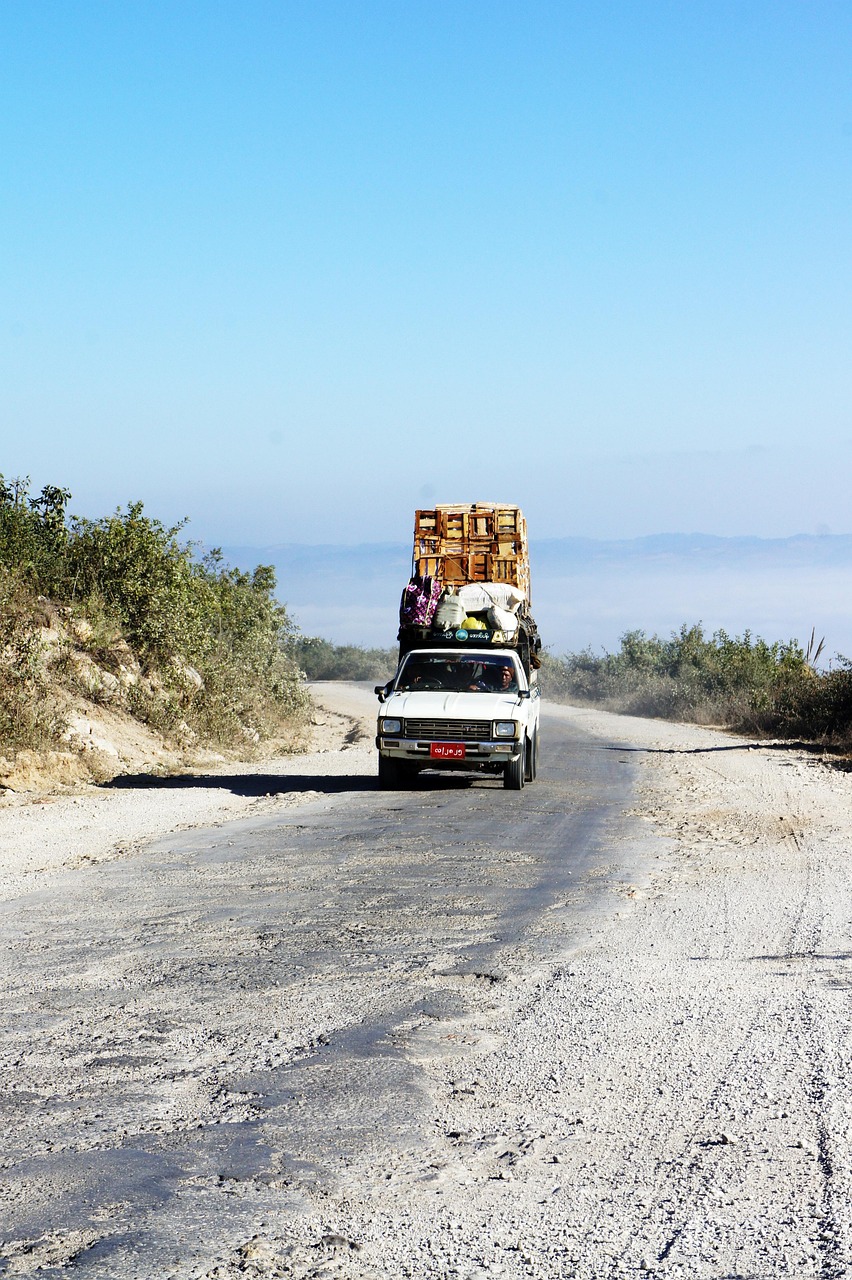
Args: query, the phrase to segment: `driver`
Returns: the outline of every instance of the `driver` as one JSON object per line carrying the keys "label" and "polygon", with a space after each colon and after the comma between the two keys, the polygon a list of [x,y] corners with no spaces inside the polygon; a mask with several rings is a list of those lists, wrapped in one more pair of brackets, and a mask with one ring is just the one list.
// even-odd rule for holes
{"label": "driver", "polygon": [[455,687],[453,682],[457,677],[457,666],[453,663],[439,663],[428,660],[415,664],[410,664],[406,669],[401,688],[408,691],[425,690],[433,691]]}
{"label": "driver", "polygon": [[461,679],[458,687],[460,691],[487,691],[489,687],[484,678],[484,669],[478,662],[468,661],[460,665]]}

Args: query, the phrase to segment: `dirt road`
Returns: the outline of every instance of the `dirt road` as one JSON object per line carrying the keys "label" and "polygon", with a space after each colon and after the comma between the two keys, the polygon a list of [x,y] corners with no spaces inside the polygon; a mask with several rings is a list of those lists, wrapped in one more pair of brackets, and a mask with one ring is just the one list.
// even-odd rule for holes
{"label": "dirt road", "polygon": [[254,769],[145,785],[143,779],[38,806],[0,808],[0,933],[6,1018],[0,1038],[1,1274],[230,1280],[236,1276],[352,1280],[356,1277],[837,1277],[852,1271],[850,1035],[852,779],[797,751],[755,746],[708,731],[557,707],[546,716],[541,780],[517,795],[488,780],[439,779],[396,794],[377,791],[369,724],[376,704],[362,690],[324,686],[326,750]]}

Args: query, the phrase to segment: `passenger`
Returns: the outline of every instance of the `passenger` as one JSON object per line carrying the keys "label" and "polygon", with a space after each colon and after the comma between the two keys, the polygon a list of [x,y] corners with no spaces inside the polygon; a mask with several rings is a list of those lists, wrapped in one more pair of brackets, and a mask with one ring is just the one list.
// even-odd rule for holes
{"label": "passenger", "polygon": [[517,691],[517,686],[513,664],[507,661],[497,664],[490,664],[490,669],[487,673],[492,682],[490,687],[493,691],[502,692],[512,692]]}
{"label": "passenger", "polygon": [[463,687],[471,691],[494,692],[510,692],[517,691],[517,685],[514,668],[510,661],[498,662],[486,660],[480,668],[478,663],[472,668],[468,681]]}

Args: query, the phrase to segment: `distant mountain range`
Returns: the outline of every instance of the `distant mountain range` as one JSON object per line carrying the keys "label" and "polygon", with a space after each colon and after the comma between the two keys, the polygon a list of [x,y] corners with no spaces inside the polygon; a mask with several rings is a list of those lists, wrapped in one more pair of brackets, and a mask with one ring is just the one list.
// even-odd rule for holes
{"label": "distant mountain range", "polygon": [[799,535],[787,538],[765,539],[754,537],[723,537],[701,534],[657,534],[629,540],[607,541],[584,538],[551,539],[538,542],[531,547],[533,562],[540,572],[554,568],[581,567],[596,563],[648,562],[666,560],[705,565],[760,562],[790,565],[797,564],[833,564],[852,565],[852,535]]}
{"label": "distant mountain range", "polygon": [[[709,631],[723,628],[733,635],[748,630],[769,640],[807,639],[813,626],[826,640],[826,651],[852,654],[852,535],[803,535],[779,539],[683,534],[662,534],[621,541],[569,538],[534,541],[530,546],[534,611],[546,643],[556,652],[592,647],[615,648],[623,631],[635,629],[666,635],[684,623],[702,622]],[[246,570],[261,562],[276,568],[280,597],[305,633],[323,635],[335,642],[385,646],[395,641],[398,599],[410,573],[410,544],[375,544],[353,546],[290,544],[262,547],[224,547],[228,562]]]}

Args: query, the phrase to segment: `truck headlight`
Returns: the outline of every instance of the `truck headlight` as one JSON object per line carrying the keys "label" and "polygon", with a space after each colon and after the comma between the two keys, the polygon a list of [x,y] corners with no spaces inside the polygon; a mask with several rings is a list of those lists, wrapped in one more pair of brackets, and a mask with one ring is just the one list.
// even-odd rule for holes
{"label": "truck headlight", "polygon": [[379,720],[379,734],[387,736],[401,734],[402,730],[402,723],[400,719],[386,717]]}
{"label": "truck headlight", "polygon": [[515,721],[498,721],[493,724],[495,738],[515,738],[517,733],[517,727]]}

